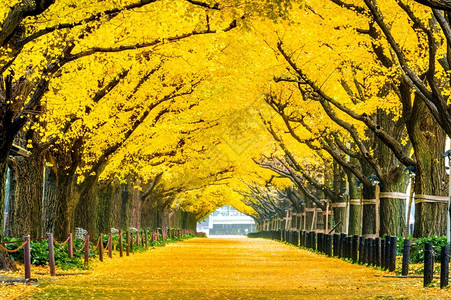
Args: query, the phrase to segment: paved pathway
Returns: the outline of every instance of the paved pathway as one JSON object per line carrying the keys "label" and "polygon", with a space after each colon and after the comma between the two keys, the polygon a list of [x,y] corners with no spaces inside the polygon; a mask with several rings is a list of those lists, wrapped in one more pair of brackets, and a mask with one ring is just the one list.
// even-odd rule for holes
{"label": "paved pathway", "polygon": [[49,283],[42,283],[32,299],[225,299],[360,299],[364,298],[383,299],[451,299],[451,292],[435,288],[423,289],[421,279],[398,279],[381,277],[386,273],[369,268],[353,265],[335,258],[328,258],[277,242],[260,239],[193,239],[159,248],[125,258],[110,260],[98,265],[90,275],[74,276],[66,278],[55,278]]}

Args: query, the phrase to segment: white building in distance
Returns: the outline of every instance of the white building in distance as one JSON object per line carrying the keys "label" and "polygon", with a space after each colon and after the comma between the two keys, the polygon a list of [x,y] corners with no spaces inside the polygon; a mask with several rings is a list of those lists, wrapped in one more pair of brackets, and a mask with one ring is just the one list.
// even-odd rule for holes
{"label": "white building in distance", "polygon": [[254,219],[238,211],[234,208],[230,206],[224,206],[219,208],[214,212],[205,220],[197,224],[197,232],[205,232],[208,236],[215,235],[245,235],[251,232],[255,232],[255,223]]}

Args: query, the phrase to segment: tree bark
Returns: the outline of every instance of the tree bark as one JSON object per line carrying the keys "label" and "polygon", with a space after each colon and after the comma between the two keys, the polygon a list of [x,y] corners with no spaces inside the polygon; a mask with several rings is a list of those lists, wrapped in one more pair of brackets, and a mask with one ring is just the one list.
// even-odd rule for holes
{"label": "tree bark", "polygon": [[[408,181],[408,179],[403,171],[405,166],[401,164],[394,154],[379,138],[375,137],[375,155],[383,170],[386,170],[385,175],[381,184],[381,192],[394,192],[405,193]],[[379,211],[380,219],[380,236],[386,235],[395,236],[402,236],[405,225],[406,201],[403,199],[380,198],[380,207]],[[378,125],[386,131],[391,133],[392,137],[398,141],[407,138],[407,132],[405,128],[405,123],[403,119],[393,121],[394,117],[393,113],[388,113],[382,110],[378,110],[376,117]],[[403,153],[409,153],[412,145],[408,143],[404,146]]]}
{"label": "tree bark", "polygon": [[125,185],[123,185],[121,197],[121,212],[120,225],[121,229],[128,230],[129,226],[130,204],[132,198],[132,194],[131,189],[132,189],[132,185],[129,181],[129,183]]}
{"label": "tree bark", "polygon": [[[415,97],[414,105],[411,118],[407,128],[411,139],[417,161],[417,166],[415,170],[415,195],[424,195],[447,196],[448,191],[447,178],[445,170],[445,165],[442,156],[445,150],[445,141],[446,137],[445,133],[432,116],[423,101]],[[414,237],[424,237],[434,235],[441,236],[446,234],[447,205],[443,203],[417,203],[415,206],[415,216]]]}
{"label": "tree bark", "polygon": [[[6,163],[1,164],[3,163],[0,162],[0,212],[4,211],[6,191],[6,187],[7,173],[8,167]],[[4,214],[0,213],[0,239],[2,239],[4,235],[3,229],[4,219]]]}
{"label": "tree bark", "polygon": [[56,201],[56,207],[54,219],[55,220],[54,227],[54,235],[56,239],[63,240],[66,238],[68,233],[74,232],[75,225],[74,218],[75,204],[79,198],[79,194],[76,189],[75,182],[75,176],[71,174],[70,175],[58,176],[57,182]]}
{"label": "tree bark", "polygon": [[43,196],[42,225],[42,229],[44,233],[54,233],[55,225],[55,221],[57,201],[57,176],[50,167],[45,167],[45,172],[44,189]]}
{"label": "tree bark", "polygon": [[6,234],[13,237],[21,237],[29,234],[33,238],[37,238],[42,237],[42,222],[41,224],[42,208],[44,159],[40,153],[33,152],[30,157],[16,157],[11,159],[10,166],[12,182],[11,189],[12,187],[8,211],[8,218]]}
{"label": "tree bark", "polygon": [[[5,193],[7,170],[7,163],[0,163],[0,212],[3,212],[4,208],[5,198]],[[17,269],[15,262],[11,259],[9,255],[3,251],[0,251],[0,269],[6,271],[16,271]],[[4,217],[3,213],[0,213],[0,225],[1,223],[0,232],[0,238],[3,238],[3,227]]]}
{"label": "tree bark", "polygon": [[[97,218],[96,216],[97,224],[97,228],[99,232],[106,233],[110,232],[111,228],[118,228],[119,223],[114,217],[116,214],[114,209],[121,206],[118,203],[118,189],[120,192],[120,186],[116,180],[112,180],[99,183],[97,191],[98,202],[97,211]],[[120,211],[118,213],[120,216]]]}
{"label": "tree bark", "polygon": [[[131,195],[132,195],[130,203],[130,219],[129,221],[130,227],[138,228],[138,230],[141,226],[142,204],[141,192],[138,188],[133,187]],[[140,186],[141,184],[141,180],[136,180],[134,186]]]}
{"label": "tree bark", "polygon": [[[83,228],[90,233],[99,233],[98,229],[96,225],[97,208],[98,202],[97,193],[97,189],[98,183],[97,176],[87,176],[83,182],[81,190],[79,186],[77,186],[78,191],[79,189],[80,196],[75,206],[74,216],[75,226]],[[102,215],[104,212],[101,212]]]}
{"label": "tree bark", "polygon": [[194,214],[187,212],[183,212],[182,224],[181,228],[186,229],[196,230],[196,225],[197,221],[194,215]]}

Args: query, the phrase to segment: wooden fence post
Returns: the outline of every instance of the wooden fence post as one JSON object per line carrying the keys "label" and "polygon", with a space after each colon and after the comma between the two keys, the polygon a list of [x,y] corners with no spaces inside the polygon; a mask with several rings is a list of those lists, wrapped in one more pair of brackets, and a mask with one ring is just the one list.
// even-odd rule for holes
{"label": "wooden fence post", "polygon": [[68,249],[68,257],[71,258],[73,257],[73,237],[72,233],[69,233],[68,236],[69,238],[67,247]]}
{"label": "wooden fence post", "polygon": [[103,262],[103,247],[104,249],[103,243],[102,234],[99,234],[98,236],[99,242],[98,240],[99,244],[98,249],[99,257],[99,261],[102,262]]}
{"label": "wooden fence post", "polygon": [[24,263],[25,279],[30,279],[31,277],[31,251],[30,238],[29,236],[25,236],[24,238],[24,242],[27,244],[24,247]]}
{"label": "wooden fence post", "polygon": [[130,235],[129,237],[129,232],[127,229],[126,234],[126,256],[129,256],[130,250],[130,242],[129,244],[130,240],[129,242]]}
{"label": "wooden fence post", "polygon": [[122,232],[120,229],[119,234],[119,242],[118,240],[120,252],[120,257],[123,257],[123,241]]}
{"label": "wooden fence post", "polygon": [[89,261],[89,234],[86,234],[85,239],[85,246],[84,257],[84,261],[85,265],[88,265]]}
{"label": "wooden fence post", "polygon": [[51,276],[55,276],[55,263],[54,250],[53,239],[53,235],[52,233],[48,233],[47,236],[48,243],[49,261],[50,274]]}
{"label": "wooden fence post", "polygon": [[145,238],[144,243],[145,241],[145,247],[148,248],[148,235],[147,230],[144,230],[144,234]]}
{"label": "wooden fence post", "polygon": [[112,238],[112,234],[111,232],[107,235],[109,236],[108,240],[109,238],[108,251],[108,255],[111,260],[112,256],[112,248],[113,242]]}

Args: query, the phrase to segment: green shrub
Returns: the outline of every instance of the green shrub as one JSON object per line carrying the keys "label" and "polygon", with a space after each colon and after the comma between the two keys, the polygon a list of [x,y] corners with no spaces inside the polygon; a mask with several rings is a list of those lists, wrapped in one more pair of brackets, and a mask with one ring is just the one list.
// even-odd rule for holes
{"label": "green shrub", "polygon": [[[83,252],[78,252],[74,251],[74,254],[72,258],[69,258],[67,252],[67,245],[59,246],[55,245],[54,248],[55,261],[56,265],[60,267],[65,270],[73,268],[80,268],[83,264],[81,259],[83,256]],[[31,241],[30,246],[31,264],[39,266],[44,266],[48,264],[48,245],[47,240],[42,240],[40,241]],[[11,258],[15,261],[23,261],[24,257],[24,250],[17,251],[19,252],[10,253]],[[16,243],[6,244],[6,248],[13,250],[20,246],[23,242],[21,241]],[[83,241],[74,240],[74,242],[78,249],[83,246]],[[6,241],[16,240],[9,238],[5,238],[5,242]]]}
{"label": "green shrub", "polygon": [[435,254],[435,259],[436,261],[440,260],[441,246],[445,246],[449,245],[447,241],[446,236],[439,237],[434,235],[429,237],[419,238],[415,240],[411,247],[411,251],[410,260],[413,263],[420,263],[424,262],[424,251],[425,243],[432,243]]}

